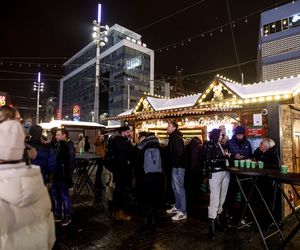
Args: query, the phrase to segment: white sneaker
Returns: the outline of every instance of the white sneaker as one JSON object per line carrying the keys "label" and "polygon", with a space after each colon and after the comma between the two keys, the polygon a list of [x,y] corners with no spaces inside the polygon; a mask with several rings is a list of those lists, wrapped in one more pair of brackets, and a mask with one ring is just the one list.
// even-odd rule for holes
{"label": "white sneaker", "polygon": [[177,213],[180,211],[174,206],[170,209],[169,209],[165,211],[169,214]]}
{"label": "white sneaker", "polygon": [[187,214],[185,214],[179,211],[176,215],[174,215],[171,219],[174,221],[186,220],[187,218]]}

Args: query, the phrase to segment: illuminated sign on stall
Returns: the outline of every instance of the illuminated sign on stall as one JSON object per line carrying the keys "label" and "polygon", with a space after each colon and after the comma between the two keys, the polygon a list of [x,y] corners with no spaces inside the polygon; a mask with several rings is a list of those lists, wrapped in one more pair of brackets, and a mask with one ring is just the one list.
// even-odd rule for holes
{"label": "illuminated sign on stall", "polygon": [[6,105],[6,96],[0,96],[0,106],[2,106]]}
{"label": "illuminated sign on stall", "polygon": [[74,105],[73,110],[73,120],[76,121],[80,121],[80,107],[78,105]]}

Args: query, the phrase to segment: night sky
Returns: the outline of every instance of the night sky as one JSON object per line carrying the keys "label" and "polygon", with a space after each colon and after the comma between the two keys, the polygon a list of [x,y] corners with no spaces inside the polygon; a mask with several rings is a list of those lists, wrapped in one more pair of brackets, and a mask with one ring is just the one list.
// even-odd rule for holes
{"label": "night sky", "polygon": [[[219,73],[237,81],[241,80],[238,67],[233,67],[222,70],[215,70],[237,64],[237,59],[235,53],[229,22],[226,0],[162,0],[158,1],[134,0],[102,0],[102,24],[111,26],[117,23],[142,35],[142,41],[146,43],[148,47],[155,50],[155,70],[156,78],[160,79],[163,75],[165,80],[174,77],[176,66],[183,68],[184,82],[185,88],[190,92],[199,92],[205,87],[215,74]],[[42,74],[42,80],[46,85],[46,90],[42,98],[52,95],[56,95],[58,80],[63,74],[62,64],[69,58],[89,43],[92,39],[92,22],[97,16],[97,0],[51,0],[46,1],[36,0],[19,1],[13,0],[1,0],[0,14],[0,91],[7,91],[17,105],[31,105],[36,95],[31,88],[39,70]],[[232,23],[238,59],[240,63],[256,60],[260,10],[269,9],[281,4],[291,2],[287,0],[229,0],[231,19],[236,21]],[[256,82],[256,61],[240,66],[246,82]],[[164,18],[166,19],[147,27],[145,26]]]}

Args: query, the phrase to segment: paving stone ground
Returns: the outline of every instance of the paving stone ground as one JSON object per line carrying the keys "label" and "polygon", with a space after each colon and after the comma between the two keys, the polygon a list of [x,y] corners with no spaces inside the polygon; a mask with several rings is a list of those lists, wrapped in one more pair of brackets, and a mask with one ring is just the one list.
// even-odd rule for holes
{"label": "paving stone ground", "polygon": [[[56,226],[57,240],[54,250],[75,249],[120,249],[124,250],[129,249],[138,250],[142,249],[171,250],[190,250],[201,249],[205,250],[214,249],[214,250],[235,249],[249,250],[264,249],[258,232],[252,229],[236,230],[227,230],[226,232],[218,233],[217,237],[213,242],[207,239],[208,224],[205,209],[196,209],[188,218],[186,222],[172,222],[169,216],[162,210],[159,214],[155,230],[147,229],[144,225],[143,215],[137,213],[133,213],[133,220],[129,222],[116,222],[111,218],[105,202],[103,204],[94,202],[93,197],[88,194],[82,194],[73,206],[73,222],[67,227]],[[286,249],[300,249],[300,232],[293,239]],[[270,249],[276,249],[280,242],[278,238],[273,238],[269,241]],[[291,219],[284,225],[284,233],[290,230],[295,223],[295,219]]]}

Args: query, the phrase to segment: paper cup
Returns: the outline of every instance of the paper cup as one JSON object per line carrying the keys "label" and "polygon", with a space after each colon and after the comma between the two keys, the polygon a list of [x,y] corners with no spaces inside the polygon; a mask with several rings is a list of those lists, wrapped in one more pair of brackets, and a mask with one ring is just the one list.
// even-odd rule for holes
{"label": "paper cup", "polygon": [[240,160],[240,167],[243,168],[245,167],[245,160]]}
{"label": "paper cup", "polygon": [[234,160],[234,167],[239,167],[239,160]]}
{"label": "paper cup", "polygon": [[256,168],[256,162],[255,161],[251,161],[251,168]]}
{"label": "paper cup", "polygon": [[250,168],[251,166],[251,160],[249,159],[250,160],[245,160],[246,166],[246,168]]}
{"label": "paper cup", "polygon": [[258,161],[258,166],[260,169],[264,168],[264,162],[260,161]]}
{"label": "paper cup", "polygon": [[288,173],[288,167],[285,165],[281,165],[280,172],[284,174]]}

